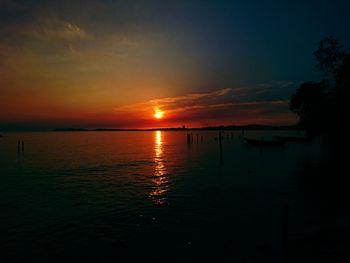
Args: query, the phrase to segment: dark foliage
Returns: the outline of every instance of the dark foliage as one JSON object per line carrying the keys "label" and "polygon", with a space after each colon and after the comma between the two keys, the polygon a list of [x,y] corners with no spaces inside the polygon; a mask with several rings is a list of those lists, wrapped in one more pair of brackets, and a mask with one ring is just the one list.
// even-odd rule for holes
{"label": "dark foliage", "polygon": [[319,82],[310,81],[303,83],[291,97],[290,104],[290,109],[299,116],[299,126],[308,132],[313,135],[326,133],[331,134],[336,133],[342,129],[349,115],[349,107],[348,105],[350,97],[350,55],[342,50],[337,40],[332,37],[327,37],[320,41],[318,48],[314,53],[317,63],[316,67],[324,73],[324,79]]}
{"label": "dark foliage", "polygon": [[315,133],[321,133],[324,129],[323,125],[324,121],[324,117],[326,113],[325,105],[326,105],[327,96],[324,90],[324,85],[320,82],[313,82],[311,81],[303,83],[297,91],[292,96],[290,102],[290,110],[298,114],[300,119],[299,124],[300,127],[310,132]]}
{"label": "dark foliage", "polygon": [[316,68],[321,71],[326,75],[324,76],[333,77],[336,75],[339,68],[345,55],[345,53],[339,44],[338,40],[331,36],[328,36],[321,40],[317,50],[313,52],[317,62]]}

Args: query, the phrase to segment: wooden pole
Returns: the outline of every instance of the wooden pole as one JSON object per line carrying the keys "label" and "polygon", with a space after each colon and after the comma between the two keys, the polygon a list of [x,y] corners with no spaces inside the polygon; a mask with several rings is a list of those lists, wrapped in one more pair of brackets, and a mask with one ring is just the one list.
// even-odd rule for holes
{"label": "wooden pole", "polygon": [[287,203],[284,208],[283,214],[282,231],[282,258],[283,256],[282,262],[288,262],[288,227],[289,211],[289,207]]}
{"label": "wooden pole", "polygon": [[220,157],[220,165],[222,165],[223,161],[223,154],[222,143],[222,139],[221,130],[219,133],[219,143]]}

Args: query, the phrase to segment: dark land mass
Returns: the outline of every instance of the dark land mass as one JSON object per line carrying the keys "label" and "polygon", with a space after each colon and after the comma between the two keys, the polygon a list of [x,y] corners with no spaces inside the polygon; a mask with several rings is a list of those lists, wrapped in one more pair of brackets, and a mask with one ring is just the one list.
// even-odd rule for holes
{"label": "dark land mass", "polygon": [[88,129],[78,128],[56,128],[52,131],[89,131]]}
{"label": "dark land mass", "polygon": [[166,127],[164,128],[160,128],[138,129],[128,129],[116,128],[118,129],[110,128],[89,129],[79,128],[57,128],[52,131],[59,131],[57,132],[66,131],[121,131],[154,131],[158,130],[167,131],[181,131],[188,130],[186,131],[197,130],[220,130],[218,131],[227,130],[299,130],[299,129],[296,125],[284,126],[257,125],[232,125],[228,126],[213,126],[194,128],[181,128],[183,127],[175,128]]}

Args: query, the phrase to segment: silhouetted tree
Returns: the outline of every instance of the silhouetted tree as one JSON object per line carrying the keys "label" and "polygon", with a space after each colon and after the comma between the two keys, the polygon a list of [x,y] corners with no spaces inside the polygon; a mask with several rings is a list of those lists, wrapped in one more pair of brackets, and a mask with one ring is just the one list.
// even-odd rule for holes
{"label": "silhouetted tree", "polygon": [[314,134],[323,131],[325,112],[326,95],[324,85],[322,82],[314,82],[310,81],[302,84],[292,96],[290,102],[290,110],[298,114],[299,118],[299,126],[304,129]]}
{"label": "silhouetted tree", "polygon": [[316,67],[324,73],[324,79],[319,82],[313,82],[311,81],[303,83],[291,97],[290,104],[290,110],[299,115],[299,126],[309,132],[315,134],[323,132],[334,133],[343,128],[344,124],[349,116],[349,108],[348,106],[350,98],[350,55],[343,51],[337,40],[332,37],[327,37],[321,40],[317,50],[313,53],[317,61]]}
{"label": "silhouetted tree", "polygon": [[349,118],[350,114],[350,109],[349,105],[350,99],[350,55],[346,54],[343,59],[342,63],[339,67],[335,79],[336,81],[334,89],[329,92],[329,96],[331,105],[331,113],[333,117],[331,120],[331,124],[334,129],[340,130],[344,130],[344,126]]}
{"label": "silhouetted tree", "polygon": [[345,54],[341,64],[338,69],[337,71],[336,78],[336,84],[335,89],[339,96],[347,96],[349,95],[350,87],[350,54]]}
{"label": "silhouetted tree", "polygon": [[345,53],[339,43],[338,40],[331,36],[328,36],[321,40],[317,49],[313,54],[317,61],[316,68],[324,73],[325,77],[334,79],[343,60]]}

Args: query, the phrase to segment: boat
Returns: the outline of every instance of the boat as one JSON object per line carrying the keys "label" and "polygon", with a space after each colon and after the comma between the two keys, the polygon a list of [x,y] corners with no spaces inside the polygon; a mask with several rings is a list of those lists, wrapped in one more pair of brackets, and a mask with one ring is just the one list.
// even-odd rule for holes
{"label": "boat", "polygon": [[266,140],[260,139],[244,138],[245,141],[248,145],[262,147],[284,147],[286,143],[285,141],[277,140]]}
{"label": "boat", "polygon": [[275,136],[276,139],[280,141],[287,142],[307,142],[311,140],[311,138],[310,137],[300,136]]}

